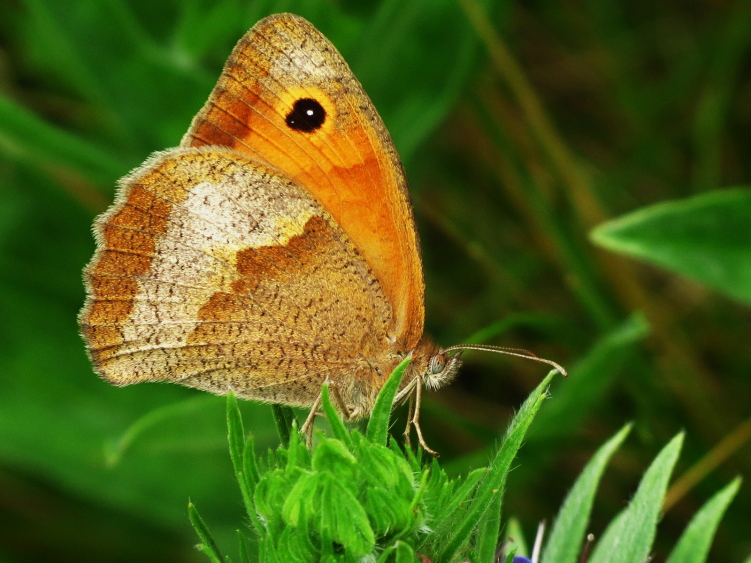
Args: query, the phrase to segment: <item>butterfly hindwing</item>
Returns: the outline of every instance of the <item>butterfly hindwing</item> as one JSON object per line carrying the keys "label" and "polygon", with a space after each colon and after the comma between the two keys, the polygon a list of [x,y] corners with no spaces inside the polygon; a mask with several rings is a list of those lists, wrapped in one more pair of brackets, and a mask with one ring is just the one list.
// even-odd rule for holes
{"label": "butterfly hindwing", "polygon": [[100,247],[87,272],[90,299],[80,318],[95,369],[115,385],[165,379],[221,393],[230,388],[246,398],[304,406],[313,403],[325,378],[342,383],[343,396],[364,365],[363,354],[383,355],[386,348],[391,309],[369,267],[332,218],[303,188],[266,166],[228,149],[176,149],[155,155],[145,165],[122,181],[119,196],[113,208],[99,219],[96,226]]}

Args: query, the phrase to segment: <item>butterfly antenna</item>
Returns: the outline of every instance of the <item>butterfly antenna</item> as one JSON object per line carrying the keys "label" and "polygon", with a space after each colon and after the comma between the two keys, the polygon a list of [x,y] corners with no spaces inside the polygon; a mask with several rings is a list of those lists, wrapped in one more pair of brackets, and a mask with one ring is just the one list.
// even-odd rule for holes
{"label": "butterfly antenna", "polygon": [[543,358],[539,357],[530,351],[524,349],[503,347],[477,344],[467,344],[463,345],[456,345],[443,349],[443,352],[459,351],[464,350],[472,350],[492,352],[502,354],[520,357],[547,364],[554,368],[565,377],[568,376],[567,371],[556,362]]}

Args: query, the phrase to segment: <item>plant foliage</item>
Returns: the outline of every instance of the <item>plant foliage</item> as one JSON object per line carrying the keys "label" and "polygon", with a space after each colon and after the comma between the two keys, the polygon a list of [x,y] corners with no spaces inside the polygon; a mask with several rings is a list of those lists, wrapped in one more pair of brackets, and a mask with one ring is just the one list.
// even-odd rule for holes
{"label": "plant foliage", "polygon": [[[383,388],[365,433],[346,429],[330,402],[328,385],[323,385],[322,406],[332,426],[331,436],[318,433],[312,450],[307,449],[295,423],[279,435],[290,440],[263,458],[257,457],[252,437],[246,437],[238,405],[233,393],[227,397],[227,419],[230,454],[250,522],[249,539],[256,548],[258,560],[264,563],[309,562],[415,562],[448,563],[467,560],[480,563],[495,563],[499,557],[520,562],[527,559],[505,550],[500,539],[501,506],[509,470],[528,429],[543,402],[554,371],[530,395],[515,416],[488,467],[472,471],[463,478],[450,478],[435,458],[429,463],[389,439],[387,432],[392,401],[407,361],[396,369]],[[630,505],[615,517],[596,544],[590,563],[646,561],[656,534],[659,510],[684,437],[680,433],[665,447],[646,472]],[[628,424],[602,446],[585,468],[563,504],[544,548],[540,563],[575,563],[580,558],[597,487],[606,465],[631,430]],[[739,488],[738,478],[716,496],[697,514],[671,556],[670,563],[705,561],[711,539],[722,514]],[[194,506],[189,504],[189,517],[201,541],[198,548],[214,563],[223,561],[216,544]],[[240,536],[240,557],[247,559],[245,540]]]}

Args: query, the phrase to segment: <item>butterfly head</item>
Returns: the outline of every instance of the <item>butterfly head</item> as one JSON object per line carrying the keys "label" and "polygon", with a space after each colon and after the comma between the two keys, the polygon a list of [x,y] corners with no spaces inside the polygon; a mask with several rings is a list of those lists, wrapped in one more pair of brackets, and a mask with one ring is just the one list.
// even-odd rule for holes
{"label": "butterfly head", "polygon": [[461,351],[457,352],[449,352],[439,351],[430,357],[427,368],[422,377],[423,381],[425,387],[431,390],[436,390],[451,382],[456,375],[462,363],[461,358]]}
{"label": "butterfly head", "polygon": [[[413,369],[414,378],[419,378],[425,388],[431,390],[436,390],[450,383],[455,377],[461,365],[461,351],[447,351],[440,348],[424,337],[413,354]],[[408,381],[413,378],[404,378]]]}

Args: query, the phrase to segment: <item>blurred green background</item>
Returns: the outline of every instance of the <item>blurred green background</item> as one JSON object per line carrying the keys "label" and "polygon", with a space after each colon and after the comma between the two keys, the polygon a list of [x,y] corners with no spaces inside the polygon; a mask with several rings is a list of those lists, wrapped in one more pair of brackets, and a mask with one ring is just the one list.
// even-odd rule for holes
{"label": "blurred green background", "polygon": [[[648,462],[679,429],[688,432],[676,477],[698,467],[702,478],[676,495],[660,526],[655,554],[661,561],[697,507],[735,476],[750,474],[751,361],[749,291],[731,266],[722,283],[701,283],[595,246],[588,235],[597,224],[644,206],[749,183],[751,175],[751,1],[679,1],[491,2],[487,0],[282,1],[4,0],[0,10],[0,561],[201,561],[187,517],[188,498],[196,504],[222,545],[228,545],[243,516],[227,453],[223,399],[174,386],[153,383],[117,390],[93,375],[77,332],[76,316],[84,297],[80,271],[94,252],[90,224],[111,200],[116,180],[156,150],[175,146],[209,93],[234,43],[262,16],[288,10],[310,19],[342,51],[386,122],[403,157],[411,184],[427,273],[427,329],[443,346],[474,340],[529,349],[571,368],[570,379],[557,378],[511,475],[503,514],[517,516],[530,537],[541,519],[550,520],[581,467],[603,441],[629,419],[636,428],[604,477],[590,529],[596,534],[626,504]],[[511,415],[547,370],[532,362],[475,352],[452,386],[426,397],[422,421],[428,443],[441,452],[441,462],[455,474],[483,465]],[[741,214],[721,244],[711,244],[689,265],[690,246],[673,249],[672,260],[652,260],[691,277],[692,268],[723,274],[726,264],[751,264],[748,203],[728,206]],[[709,561],[742,561],[751,554],[751,492],[746,482],[721,525]],[[269,406],[244,404],[245,419],[261,450],[277,444]],[[680,229],[662,236],[668,243],[685,240]],[[706,256],[733,257],[718,266]]]}

